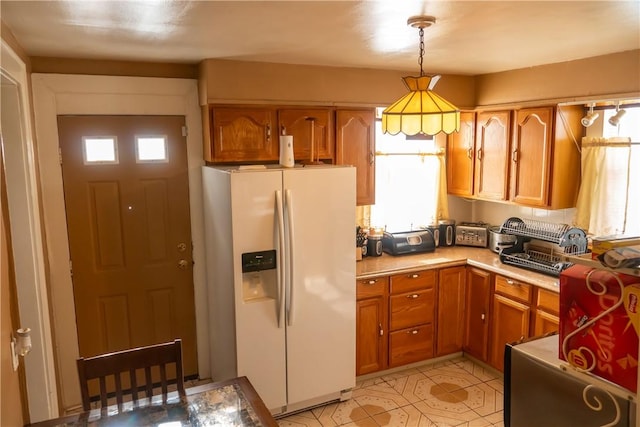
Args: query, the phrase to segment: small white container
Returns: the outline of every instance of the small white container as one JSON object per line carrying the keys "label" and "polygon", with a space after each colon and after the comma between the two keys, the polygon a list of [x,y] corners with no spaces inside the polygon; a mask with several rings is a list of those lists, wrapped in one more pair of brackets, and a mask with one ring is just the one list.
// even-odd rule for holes
{"label": "small white container", "polygon": [[293,136],[289,135],[281,135],[279,141],[279,149],[280,147],[279,156],[279,162],[281,166],[286,167],[294,167],[293,139]]}

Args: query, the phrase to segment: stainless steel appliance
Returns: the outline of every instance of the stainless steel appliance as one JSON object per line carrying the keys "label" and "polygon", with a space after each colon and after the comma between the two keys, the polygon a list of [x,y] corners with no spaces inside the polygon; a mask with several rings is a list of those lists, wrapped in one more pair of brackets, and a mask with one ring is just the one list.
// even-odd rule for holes
{"label": "stainless steel appliance", "polygon": [[461,246],[487,247],[488,241],[488,230],[489,224],[481,222],[462,222],[455,227],[455,244]]}
{"label": "stainless steel appliance", "polygon": [[439,235],[434,237],[439,241],[439,246],[453,246],[455,243],[455,220],[446,219],[438,221]]}
{"label": "stainless steel appliance", "polygon": [[387,232],[384,232],[382,241],[383,251],[392,255],[399,255],[412,253],[431,252],[436,248],[434,236],[430,230],[419,230],[421,231],[398,232],[391,233]]}
{"label": "stainless steel appliance", "polygon": [[494,252],[499,254],[503,249],[507,248],[511,248],[517,244],[518,236],[506,233],[501,232],[500,226],[491,226],[488,231],[489,233],[489,249]]}
{"label": "stainless steel appliance", "polygon": [[[505,349],[504,406],[504,425],[514,427],[571,426],[589,427],[604,426],[630,427],[635,426],[636,404],[628,398],[630,394],[626,389],[586,373],[580,373],[558,358],[558,334],[515,345],[508,344]],[[600,406],[599,410],[594,407]]]}

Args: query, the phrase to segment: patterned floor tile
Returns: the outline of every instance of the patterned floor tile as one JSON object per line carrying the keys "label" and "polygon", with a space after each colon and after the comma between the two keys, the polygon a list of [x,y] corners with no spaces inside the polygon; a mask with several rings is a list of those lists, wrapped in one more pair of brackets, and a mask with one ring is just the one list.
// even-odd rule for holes
{"label": "patterned floor tile", "polygon": [[366,411],[358,405],[356,401],[352,399],[343,402],[335,403],[316,408],[311,411],[314,416],[318,419],[322,426],[338,426],[358,421],[369,417]]}
{"label": "patterned floor tile", "polygon": [[441,427],[450,427],[463,425],[479,418],[478,414],[471,410],[462,403],[456,404],[452,407],[434,407],[427,401],[424,401],[413,404],[419,411],[428,417],[432,421],[434,426]]}
{"label": "patterned floor tile", "polygon": [[504,394],[504,381],[500,378],[489,381],[485,383],[492,387],[497,391],[503,394]]}
{"label": "patterned floor tile", "polygon": [[310,411],[307,411],[288,416],[284,418],[278,419],[277,422],[279,427],[324,427]]}
{"label": "patterned floor tile", "polygon": [[375,415],[395,409],[409,404],[409,402],[399,393],[387,384],[383,385],[378,385],[360,389],[354,391],[352,399],[356,401],[369,415]]}
{"label": "patterned floor tile", "polygon": [[492,387],[485,383],[481,383],[464,389],[468,394],[468,398],[464,403],[480,415],[483,416],[489,415],[503,410],[503,395],[497,391]]}
{"label": "patterned floor tile", "polygon": [[417,388],[424,388],[435,384],[422,373],[418,371],[414,371],[408,375],[391,379],[387,381],[390,386],[404,397],[409,402],[413,403],[422,400],[424,397],[416,393]]}
{"label": "patterned floor tile", "polygon": [[379,426],[406,427],[431,427],[435,424],[427,416],[422,413],[413,405],[409,405],[381,414],[376,415],[373,418]]}
{"label": "patterned floor tile", "polygon": [[483,382],[483,380],[473,375],[466,370],[458,367],[455,365],[449,365],[425,372],[423,373],[435,383],[446,383],[455,384],[463,388]]}
{"label": "patterned floor tile", "polygon": [[504,427],[503,414],[503,380],[501,375],[464,357],[456,357],[429,364],[358,381],[354,390],[352,399],[344,402],[334,403],[285,417],[277,420],[279,427],[377,427],[381,426],[396,427]]}

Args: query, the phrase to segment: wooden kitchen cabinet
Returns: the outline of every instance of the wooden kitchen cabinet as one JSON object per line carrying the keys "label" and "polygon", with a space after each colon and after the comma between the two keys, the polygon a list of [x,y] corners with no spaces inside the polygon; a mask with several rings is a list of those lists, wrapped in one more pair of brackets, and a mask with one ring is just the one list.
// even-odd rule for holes
{"label": "wooden kitchen cabinet", "polygon": [[418,272],[394,275],[390,279],[389,316],[389,357],[388,364],[390,368],[424,360],[433,357],[434,351],[434,333],[433,329],[435,301],[436,269]]}
{"label": "wooden kitchen cabinet", "polygon": [[479,198],[490,200],[507,200],[509,164],[509,153],[511,129],[511,110],[503,111],[485,111],[477,113],[475,149],[474,194]]}
{"label": "wooden kitchen cabinet", "polygon": [[205,146],[205,161],[218,163],[237,162],[260,162],[279,161],[279,148],[278,133],[276,129],[276,113],[274,109],[259,107],[209,107],[209,121],[211,134],[208,146]]}
{"label": "wooden kitchen cabinet", "polygon": [[461,351],[463,347],[464,330],[465,287],[466,281],[466,266],[454,267],[439,270],[438,279],[437,316],[436,329],[436,357]]}
{"label": "wooden kitchen cabinet", "polygon": [[293,135],[293,140],[294,158],[296,162],[300,162],[312,160],[312,137],[314,142],[313,160],[319,159],[324,160],[329,160],[331,164],[334,159],[334,110],[331,108],[282,108],[278,110],[278,135]]}
{"label": "wooden kitchen cabinet", "polygon": [[559,294],[542,288],[538,288],[535,299],[536,300],[531,336],[539,336],[554,332],[558,332],[559,328]]}
{"label": "wooden kitchen cabinet", "polygon": [[574,207],[580,182],[580,154],[576,145],[582,136],[583,128],[579,121],[583,113],[582,106],[566,106],[560,107],[549,106],[516,110],[510,160],[510,200],[518,204],[536,207],[548,207],[554,209]]}
{"label": "wooden kitchen cabinet", "polygon": [[467,267],[465,290],[465,327],[463,347],[464,351],[481,361],[486,362],[488,357],[489,318],[491,306],[492,273],[473,267]]}
{"label": "wooden kitchen cabinet", "polygon": [[375,205],[375,111],[371,109],[337,109],[336,114],[336,163],[343,165],[353,165],[356,169],[356,205]]}
{"label": "wooden kitchen cabinet", "polygon": [[532,286],[500,275],[496,275],[491,321],[491,337],[489,355],[489,364],[500,371],[504,371],[504,360],[505,344],[516,342],[529,337],[531,309]]}
{"label": "wooden kitchen cabinet", "polygon": [[362,375],[382,370],[387,367],[388,319],[387,313],[389,278],[385,277],[357,280],[356,289],[356,375]]}
{"label": "wooden kitchen cabinet", "polygon": [[460,112],[460,131],[451,133],[447,138],[446,160],[447,170],[447,188],[448,194],[465,197],[473,196],[474,186],[475,140],[475,127],[476,117],[475,112]]}

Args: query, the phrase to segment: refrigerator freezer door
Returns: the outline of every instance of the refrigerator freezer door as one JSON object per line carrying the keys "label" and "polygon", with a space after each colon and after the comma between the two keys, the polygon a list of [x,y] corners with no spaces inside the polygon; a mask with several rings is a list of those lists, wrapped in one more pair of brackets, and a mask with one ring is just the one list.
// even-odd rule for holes
{"label": "refrigerator freezer door", "polygon": [[291,193],[289,205],[295,227],[292,246],[294,263],[292,282],[292,300],[287,304],[290,323],[287,327],[287,359],[288,401],[290,405],[355,387],[355,253],[354,249],[355,211],[355,169],[350,167],[318,168],[284,170],[283,189]]}
{"label": "refrigerator freezer door", "polygon": [[237,376],[247,376],[269,409],[286,405],[286,388],[285,329],[283,324],[278,322],[279,309],[278,298],[279,293],[278,288],[270,287],[265,298],[246,300],[242,292],[243,276],[241,265],[243,253],[276,249],[276,258],[283,256],[279,251],[277,219],[277,193],[282,187],[282,176],[280,171],[231,173],[231,210],[233,214],[231,223],[233,242],[227,242],[233,253],[235,293],[235,309],[237,368]]}

